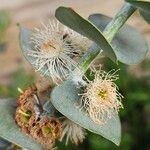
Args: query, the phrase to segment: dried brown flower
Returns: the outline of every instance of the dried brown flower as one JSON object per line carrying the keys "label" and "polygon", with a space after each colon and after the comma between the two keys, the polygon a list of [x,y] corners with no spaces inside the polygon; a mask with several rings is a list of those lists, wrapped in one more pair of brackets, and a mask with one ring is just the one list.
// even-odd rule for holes
{"label": "dried brown flower", "polygon": [[[21,94],[17,102],[19,106],[20,105],[24,105],[27,101],[30,102],[28,101],[33,102],[34,102],[33,99],[33,93],[34,95],[37,91],[37,87],[36,89],[35,85],[34,85],[30,87]],[[32,99],[32,100],[31,101],[31,99]]]}
{"label": "dried brown flower", "polygon": [[56,139],[60,138],[62,132],[62,128],[61,124],[58,119],[54,118],[49,118],[45,116],[43,116],[41,120],[31,129],[31,135],[33,138],[34,139],[39,143],[43,145],[43,147],[48,148],[46,149],[50,149],[52,148],[54,144]]}
{"label": "dried brown flower", "polygon": [[[59,139],[62,133],[62,126],[58,119],[54,118],[49,118],[47,117],[42,115],[43,111],[42,105],[39,97],[39,93],[42,92],[46,92],[44,91],[39,91],[40,87],[36,88],[37,86],[38,85],[30,87],[24,92],[22,92],[22,93],[18,100],[18,105],[19,105],[16,110],[16,113],[15,118],[16,122],[21,129],[21,131],[31,136],[34,140],[42,145],[47,149],[51,149],[52,148],[54,144],[56,139]],[[44,90],[48,90],[49,86],[45,86],[46,89]]]}
{"label": "dried brown flower", "polygon": [[26,105],[20,106],[16,109],[16,113],[15,118],[16,122],[23,132],[27,133],[28,134],[30,133],[30,129],[35,125],[36,121],[36,115],[32,107],[28,106],[29,103],[26,103]]}

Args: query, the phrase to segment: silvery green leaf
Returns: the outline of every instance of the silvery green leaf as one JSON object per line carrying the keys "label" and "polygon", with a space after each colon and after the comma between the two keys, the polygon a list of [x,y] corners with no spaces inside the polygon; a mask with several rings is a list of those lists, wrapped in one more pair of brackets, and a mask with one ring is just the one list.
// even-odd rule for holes
{"label": "silvery green leaf", "polygon": [[99,125],[93,122],[86,112],[83,109],[79,108],[79,101],[80,97],[78,94],[79,92],[76,86],[77,86],[73,81],[69,80],[67,81],[65,81],[62,85],[55,87],[53,91],[52,90],[51,99],[52,97],[51,101],[54,106],[58,111],[71,120],[76,123],[90,131],[94,133],[98,134],[111,141],[117,145],[119,145],[121,136],[121,128],[120,121],[118,115],[117,115],[110,119],[107,123],[103,125]]}
{"label": "silvery green leaf", "polygon": [[82,35],[90,39],[94,42],[103,50],[104,50],[106,55],[115,62],[117,61],[116,56],[113,49],[109,43],[100,31],[91,23],[87,20],[83,18],[71,8],[64,7],[61,7],[57,8],[55,15],[58,20],[65,25]]}
{"label": "silvery green leaf", "polygon": [[1,137],[21,147],[26,148],[30,150],[42,150],[42,147],[31,139],[30,137],[21,132],[19,128],[18,127],[15,122],[14,115],[16,107],[15,106],[15,102],[14,100],[6,99],[0,99],[0,137]]}
{"label": "silvery green leaf", "polygon": [[22,50],[25,57],[31,64],[33,60],[34,61],[35,61],[32,57],[28,57],[26,54],[26,52],[27,52],[34,49],[34,48],[31,42],[31,37],[33,33],[33,31],[25,27],[20,26],[20,44],[21,50]]}
{"label": "silvery green leaf", "polygon": [[150,12],[148,12],[140,11],[140,15],[143,17],[146,22],[150,24]]}
{"label": "silvery green leaf", "polygon": [[43,106],[43,110],[47,113],[45,114],[54,115],[55,111],[55,108],[52,104],[50,100],[48,102],[47,100]]}
{"label": "silvery green leaf", "polygon": [[139,9],[143,11],[148,12],[150,13],[150,1],[146,1],[146,0],[145,1],[141,0],[136,1],[138,0],[124,0],[127,2]]}
{"label": "silvery green leaf", "polygon": [[10,147],[11,145],[11,143],[1,138],[0,139],[0,149],[2,150],[3,149],[4,150]]}
{"label": "silvery green leaf", "polygon": [[137,0],[139,1],[131,0],[126,0],[126,2],[130,3],[130,4],[139,9],[140,13],[146,22],[147,21],[149,24],[150,22],[150,0],[149,2],[147,1],[143,1]]}
{"label": "silvery green leaf", "polygon": [[[117,59],[121,62],[125,63],[126,64],[135,64],[141,62],[145,57],[148,51],[148,47],[145,40],[144,39],[141,34],[131,27],[127,25],[124,25],[119,31],[115,37],[114,38],[111,44],[114,49],[117,56]],[[106,26],[111,20],[111,18],[107,16],[100,14],[94,14],[89,16],[89,20],[95,24],[102,32]]]}
{"label": "silvery green leaf", "polygon": [[[36,69],[36,67],[33,62],[36,61],[36,58],[30,57],[32,56],[27,55],[27,51],[28,52],[31,50],[35,50],[33,43],[32,44],[31,39],[33,32],[33,31],[25,27],[20,26],[20,46],[24,56],[29,63],[31,64],[34,69]],[[41,73],[45,73],[46,68],[47,69],[45,65],[40,71]],[[47,75],[48,77],[48,74],[44,74]]]}

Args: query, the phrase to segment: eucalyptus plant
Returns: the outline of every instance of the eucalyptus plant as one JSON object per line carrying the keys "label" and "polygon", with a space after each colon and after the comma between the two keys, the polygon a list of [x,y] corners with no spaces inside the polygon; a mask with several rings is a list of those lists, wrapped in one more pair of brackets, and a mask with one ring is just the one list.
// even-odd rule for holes
{"label": "eucalyptus plant", "polygon": [[146,1],[127,0],[113,19],[103,14],[92,14],[86,19],[81,16],[72,8],[64,7],[62,6],[56,9],[55,15],[56,19],[52,20],[49,20],[47,24],[43,23],[41,28],[36,28],[33,30],[20,26],[20,45],[24,56],[34,69],[36,71],[41,73],[41,79],[33,85],[24,91],[18,87],[18,90],[21,94],[17,101],[9,100],[0,100],[0,136],[5,139],[21,147],[33,150],[52,149],[55,145],[55,141],[66,139],[66,145],[69,140],[76,145],[82,142],[86,136],[86,130],[87,130],[100,135],[119,146],[121,138],[121,126],[119,116],[119,111],[123,108],[122,101],[124,99],[117,86],[115,81],[119,80],[118,71],[120,70],[111,70],[107,72],[103,70],[102,65],[94,61],[102,58],[100,57],[109,57],[116,65],[120,62],[129,65],[140,63],[145,57],[148,51],[148,47],[144,39],[140,33],[128,25],[126,25],[126,22],[137,9],[148,24],[150,20],[150,2]]}

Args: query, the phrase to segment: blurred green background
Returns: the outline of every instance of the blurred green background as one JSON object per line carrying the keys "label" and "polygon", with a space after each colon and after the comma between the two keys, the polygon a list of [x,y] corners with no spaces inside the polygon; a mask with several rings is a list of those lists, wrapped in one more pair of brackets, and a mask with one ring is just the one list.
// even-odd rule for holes
{"label": "blurred green background", "polygon": [[[142,63],[131,68],[125,65],[121,64],[117,66],[107,59],[103,59],[102,61],[106,70],[110,70],[116,68],[122,69],[119,72],[120,78],[117,82],[118,88],[119,86],[120,91],[124,97],[123,101],[124,109],[120,113],[122,128],[122,138],[121,143],[119,147],[115,146],[114,144],[99,136],[88,132],[86,140],[81,144],[77,146],[70,144],[66,147],[64,143],[57,142],[58,150],[150,150],[150,92],[150,60],[148,59],[144,60]],[[6,78],[9,78],[9,83],[5,84],[0,83],[0,98],[8,97],[17,99],[18,95],[17,87],[20,87],[21,89],[25,89],[29,86],[34,82],[34,74],[26,72],[26,70],[22,67],[21,67],[15,71],[11,74],[6,76]],[[5,34],[10,24],[11,20],[8,11],[0,11],[0,56],[4,53],[7,47],[8,42],[5,39]],[[2,142],[0,142],[0,150],[4,150],[7,148],[1,148]],[[19,149],[15,147],[11,149]]]}

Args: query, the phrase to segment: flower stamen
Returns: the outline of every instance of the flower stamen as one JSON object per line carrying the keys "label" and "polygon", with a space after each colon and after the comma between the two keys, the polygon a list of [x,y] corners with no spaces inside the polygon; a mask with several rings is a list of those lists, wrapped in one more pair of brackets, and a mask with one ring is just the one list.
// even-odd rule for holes
{"label": "flower stamen", "polygon": [[56,49],[54,45],[55,44],[50,41],[46,42],[48,43],[43,43],[43,45],[41,47],[41,51],[46,52],[50,51],[52,49],[50,48]]}
{"label": "flower stamen", "polygon": [[94,74],[95,74],[93,81],[87,79],[87,83],[88,82],[85,88],[83,93],[79,94],[81,95],[81,108],[84,108],[87,112],[93,121],[98,124],[103,124],[107,122],[113,115],[119,112],[120,108],[123,108],[121,101],[121,99],[124,97],[118,92],[118,88],[117,85],[113,82],[116,81],[118,79],[118,75],[116,75],[116,71],[115,70],[107,72],[100,70],[98,71],[94,70]]}
{"label": "flower stamen", "polygon": [[107,95],[107,91],[105,90],[100,90],[98,95],[101,97],[99,98],[106,99]]}
{"label": "flower stamen", "polygon": [[[31,38],[31,42],[33,46],[33,49],[26,52],[25,55],[32,58],[33,61],[31,62],[35,69],[35,70],[40,72],[44,76],[49,76],[54,82],[54,83],[58,84],[62,81],[66,79],[69,75],[77,66],[79,58],[83,55],[83,48],[85,52],[85,50],[91,45],[88,42],[87,38],[83,37],[79,34],[68,28],[63,26],[63,25],[56,21],[48,21],[50,22],[46,25],[43,24],[44,29],[36,29],[34,33],[32,34]],[[85,42],[84,47],[82,40],[87,42]]]}

